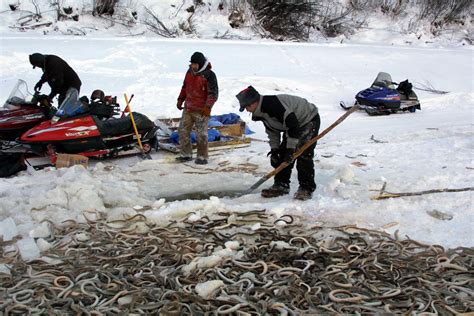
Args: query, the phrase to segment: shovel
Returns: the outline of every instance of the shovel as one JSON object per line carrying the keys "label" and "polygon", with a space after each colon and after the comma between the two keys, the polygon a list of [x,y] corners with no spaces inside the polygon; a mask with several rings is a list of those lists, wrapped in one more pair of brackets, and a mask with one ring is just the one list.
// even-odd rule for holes
{"label": "shovel", "polygon": [[344,120],[352,113],[359,109],[359,104],[355,105],[322,132],[310,140],[300,148],[293,154],[291,162],[285,162],[281,163],[278,167],[264,176],[247,190],[240,194],[239,197],[250,193],[260,186],[262,184],[277,174],[289,165],[298,157],[308,148],[317,141],[323,137]]}
{"label": "shovel", "polygon": [[142,152],[142,158],[145,159],[152,159],[148,152],[146,153],[143,146],[134,118],[132,110],[130,106],[130,103],[134,96],[132,93],[130,100],[128,97],[126,93],[125,92],[124,96],[126,104],[126,109],[128,109],[131,120],[138,143],[140,148]]}

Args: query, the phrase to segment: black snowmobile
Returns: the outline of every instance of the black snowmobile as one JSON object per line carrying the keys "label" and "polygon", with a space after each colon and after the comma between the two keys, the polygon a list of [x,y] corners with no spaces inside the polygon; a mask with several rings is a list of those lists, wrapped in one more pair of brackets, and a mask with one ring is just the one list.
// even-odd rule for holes
{"label": "black snowmobile", "polygon": [[[390,74],[383,72],[379,72],[373,84],[368,88],[357,93],[355,104],[359,105],[360,109],[364,110],[370,115],[387,115],[401,111],[415,112],[417,110],[422,110],[417,96],[412,88],[412,84],[406,80],[399,83],[393,82]],[[347,110],[353,106],[347,106],[342,100],[340,106]]]}

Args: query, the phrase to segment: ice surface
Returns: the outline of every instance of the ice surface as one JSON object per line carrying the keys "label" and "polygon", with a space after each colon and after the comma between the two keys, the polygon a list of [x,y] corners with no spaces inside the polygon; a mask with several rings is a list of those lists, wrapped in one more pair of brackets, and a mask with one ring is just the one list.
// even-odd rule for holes
{"label": "ice surface", "polygon": [[222,280],[212,280],[206,282],[200,283],[196,285],[195,290],[198,295],[205,299],[210,299],[213,293],[222,286],[225,284]]}
{"label": "ice surface", "polygon": [[12,238],[18,235],[18,232],[17,227],[14,221],[11,217],[6,218],[1,221],[0,222],[0,236],[2,236],[4,241],[8,241],[12,240]]}
{"label": "ice surface", "polygon": [[[472,227],[474,221],[473,192],[445,193],[378,201],[370,200],[387,181],[387,191],[402,192],[449,188],[473,187],[474,109],[472,46],[458,47],[446,41],[433,44],[402,45],[402,33],[391,41],[378,42],[380,32],[370,35],[370,29],[364,32],[364,44],[352,42],[288,43],[265,41],[166,39],[155,37],[123,37],[111,30],[107,36],[95,37],[44,36],[40,33],[14,33],[4,26],[1,30],[0,71],[0,100],[4,100],[18,78],[24,79],[31,89],[41,76],[41,70],[31,68],[27,55],[36,52],[59,55],[78,71],[82,81],[81,94],[88,95],[97,88],[117,97],[123,108],[123,92],[134,93],[133,108],[154,120],[160,117],[178,117],[182,114],[175,106],[191,54],[198,50],[204,52],[211,60],[219,82],[219,99],[213,109],[213,114],[237,112],[255,133],[250,147],[212,152],[207,166],[174,163],[174,155],[161,151],[152,153],[153,160],[144,161],[136,157],[91,162],[89,169],[77,166],[59,170],[47,169],[0,180],[0,221],[9,220],[8,229],[15,229],[24,237],[32,230],[38,233],[40,223],[46,219],[58,224],[65,220],[85,221],[84,214],[91,219],[101,211],[110,221],[143,214],[152,222],[165,225],[193,212],[193,220],[223,212],[265,210],[277,218],[287,214],[300,217],[307,224],[337,226],[346,224],[395,232],[426,243],[442,244],[447,247],[474,246]],[[292,197],[298,186],[297,171],[293,170],[290,195],[266,200],[260,196],[260,190],[273,184],[271,179],[251,194],[239,197],[213,197],[209,199],[172,201],[165,198],[197,192],[234,192],[246,190],[271,170],[266,153],[270,150],[262,123],[252,121],[249,113],[239,113],[235,93],[251,84],[263,94],[293,94],[306,98],[318,106],[321,117],[321,132],[345,112],[339,106],[339,100],[353,100],[356,93],[370,85],[379,71],[389,72],[395,81],[408,79],[417,87],[427,83],[450,93],[442,95],[415,89],[421,101],[421,111],[370,118],[365,112],[356,112],[317,143],[315,165],[317,188],[310,201],[295,201]],[[158,6],[170,8],[169,3],[156,2]],[[448,214],[449,220],[432,214]],[[49,87],[45,84],[42,92],[49,93]],[[83,47],[102,47],[88,50]],[[256,223],[250,229],[259,229]]]}
{"label": "ice surface", "polygon": [[30,237],[26,237],[21,239],[17,241],[17,245],[19,249],[22,259],[26,261],[29,261],[37,258],[40,257],[40,250],[37,245],[34,239]]}

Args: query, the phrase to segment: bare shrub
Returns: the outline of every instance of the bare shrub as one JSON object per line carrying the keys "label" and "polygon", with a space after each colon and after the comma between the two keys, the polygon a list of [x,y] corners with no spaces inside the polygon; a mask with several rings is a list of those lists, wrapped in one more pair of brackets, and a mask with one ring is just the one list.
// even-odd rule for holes
{"label": "bare shrub", "polygon": [[13,11],[17,10],[20,6],[20,1],[18,0],[10,0],[8,3],[10,10]]}
{"label": "bare shrub", "polygon": [[53,23],[50,21],[42,21],[43,16],[39,6],[36,0],[31,0],[32,3],[35,9],[35,12],[28,11],[24,11],[25,14],[23,14],[16,20],[15,24],[9,27],[21,30],[34,29],[45,26],[49,26]]}
{"label": "bare shrub", "polygon": [[436,94],[445,94],[449,93],[449,91],[441,90],[435,88],[430,81],[425,80],[425,82],[423,83],[416,83],[416,85],[414,85],[414,88],[418,90],[425,91]]}
{"label": "bare shrub", "polygon": [[145,9],[147,16],[145,19],[144,23],[148,28],[152,32],[161,36],[169,38],[173,38],[179,36],[179,30],[174,27],[168,27],[162,22],[157,14],[148,8],[146,6]]}
{"label": "bare shrub", "polygon": [[99,16],[104,14],[113,15],[115,11],[115,7],[118,1],[119,0],[94,0],[93,7],[93,15],[99,15]]}
{"label": "bare shrub", "polygon": [[41,16],[41,11],[38,4],[36,0],[31,0],[33,5],[34,5],[35,9],[35,12],[36,16],[42,17]]}
{"label": "bare shrub", "polygon": [[229,25],[233,28],[238,28],[242,26],[248,22],[247,19],[250,14],[248,14],[248,9],[249,5],[248,5],[246,0],[232,0],[226,1],[224,0],[219,3],[218,9],[222,11],[227,8]]}
{"label": "bare shrub", "polygon": [[254,9],[254,13],[257,23],[261,25],[263,29],[269,33],[271,37],[277,40],[307,40],[309,37],[309,33],[313,16],[312,2],[288,2],[260,1],[256,0],[251,2]]}
{"label": "bare shrub", "polygon": [[75,21],[78,21],[80,16],[82,12],[82,5],[78,4],[77,1],[66,1],[62,0],[57,2],[57,6],[58,20],[66,20],[71,19]]}
{"label": "bare shrub", "polygon": [[419,20],[428,20],[431,26],[430,32],[435,36],[437,36],[441,34],[443,30],[447,29],[448,25],[453,24],[464,24],[464,20],[469,17],[472,17],[472,13],[474,4],[471,0],[421,0],[419,3]]}
{"label": "bare shrub", "polygon": [[313,29],[318,30],[324,37],[335,37],[341,34],[345,34],[352,33],[354,28],[360,27],[365,20],[365,14],[360,14],[362,18],[354,16],[355,8],[364,9],[371,0],[359,1],[355,0],[354,4],[344,5],[325,0],[299,1],[284,1],[280,2],[266,1],[264,2],[255,0],[251,2],[253,6],[255,17],[257,22],[269,37],[279,40],[308,40]]}
{"label": "bare shrub", "polygon": [[196,28],[194,24],[194,17],[195,11],[192,11],[188,18],[184,21],[179,23],[178,25],[179,29],[183,31],[186,34],[193,34],[196,32]]}
{"label": "bare shrub", "polygon": [[421,0],[419,4],[420,10],[419,15],[420,19],[429,19],[431,24],[436,24],[457,23],[461,19],[468,15],[472,14],[473,4],[472,0]]}
{"label": "bare shrub", "polygon": [[[74,21],[78,21],[79,19],[79,15],[74,13],[70,7],[63,11],[67,14],[65,14],[60,16],[60,19],[73,19]],[[71,13],[68,13],[69,12]]]}
{"label": "bare shrub", "polygon": [[238,28],[245,23],[244,12],[239,10],[235,10],[231,12],[228,17],[229,23],[232,28]]}
{"label": "bare shrub", "polygon": [[348,7],[332,3],[327,3],[316,4],[313,24],[316,29],[321,32],[321,34],[327,37],[335,37],[341,34],[347,35],[353,33],[354,29],[358,28],[365,22],[366,16],[364,12],[358,13],[358,15],[354,14],[357,11],[352,7],[348,6]]}
{"label": "bare shrub", "polygon": [[402,13],[407,6],[411,0],[350,0],[349,6],[355,10],[360,12],[364,11],[366,12],[374,10],[380,10],[382,13],[393,16],[396,16]]}

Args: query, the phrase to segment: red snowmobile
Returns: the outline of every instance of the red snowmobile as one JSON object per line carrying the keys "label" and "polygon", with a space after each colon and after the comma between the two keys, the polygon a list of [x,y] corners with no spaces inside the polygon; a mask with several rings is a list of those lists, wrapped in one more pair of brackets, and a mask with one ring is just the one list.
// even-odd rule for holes
{"label": "red snowmobile", "polygon": [[[138,152],[136,147],[137,141],[130,116],[118,117],[120,106],[116,102],[116,97],[106,96],[99,89],[92,94],[90,103],[86,96],[78,99],[77,91],[73,91],[67,95],[65,99],[52,119],[43,122],[24,133],[17,142],[23,147],[27,147],[34,153],[38,155],[49,155],[54,159],[55,153],[78,154],[90,157],[104,158],[117,156],[125,153],[130,154]],[[156,148],[156,132],[157,128],[154,123],[143,114],[132,112],[145,153],[150,152],[152,148]]]}
{"label": "red snowmobile", "polygon": [[4,104],[0,109],[0,139],[2,142],[7,141],[13,141],[26,131],[44,121],[51,118],[56,110],[50,103],[47,95],[32,94],[28,92],[28,88],[26,82],[22,80],[18,80],[18,81]]}

